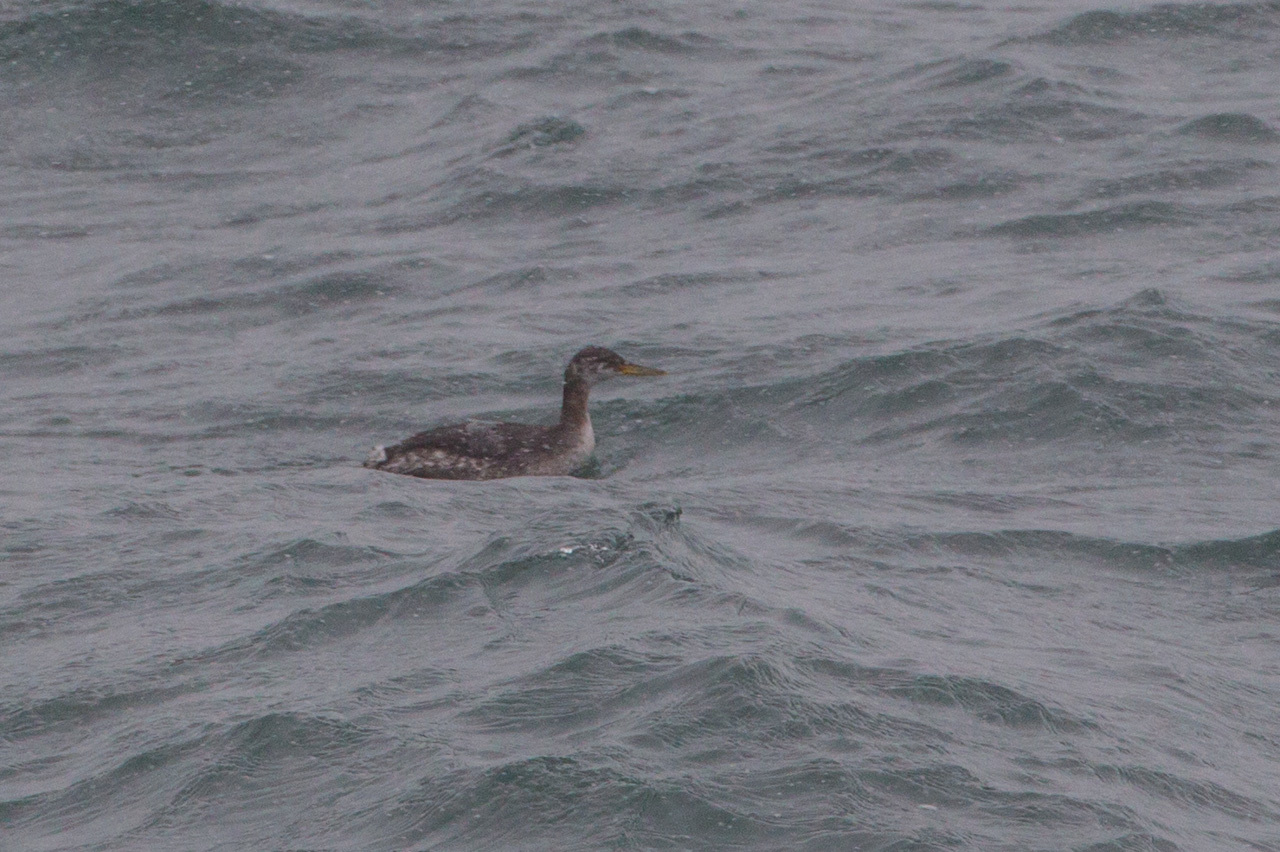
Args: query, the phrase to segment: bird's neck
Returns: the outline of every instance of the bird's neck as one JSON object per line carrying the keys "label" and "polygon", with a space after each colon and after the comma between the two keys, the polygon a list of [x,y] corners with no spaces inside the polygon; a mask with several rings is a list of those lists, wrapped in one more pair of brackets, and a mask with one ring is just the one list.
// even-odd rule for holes
{"label": "bird's neck", "polygon": [[561,426],[569,429],[578,430],[591,427],[588,411],[589,383],[580,378],[574,377],[566,380],[564,384],[562,409],[560,422]]}

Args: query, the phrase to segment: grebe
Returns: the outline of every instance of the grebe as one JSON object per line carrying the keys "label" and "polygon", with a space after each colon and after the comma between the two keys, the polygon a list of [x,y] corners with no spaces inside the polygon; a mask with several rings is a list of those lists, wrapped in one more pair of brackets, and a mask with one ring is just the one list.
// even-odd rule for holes
{"label": "grebe", "polygon": [[562,409],[559,423],[551,427],[511,423],[469,423],[447,426],[416,434],[397,445],[376,447],[364,464],[368,468],[424,478],[467,480],[485,480],[506,477],[540,475],[567,475],[580,468],[593,452],[595,441],[587,405],[590,388],[597,380],[616,374],[639,376],[666,375],[664,370],[632,364],[605,347],[589,346],[576,353],[565,370]]}

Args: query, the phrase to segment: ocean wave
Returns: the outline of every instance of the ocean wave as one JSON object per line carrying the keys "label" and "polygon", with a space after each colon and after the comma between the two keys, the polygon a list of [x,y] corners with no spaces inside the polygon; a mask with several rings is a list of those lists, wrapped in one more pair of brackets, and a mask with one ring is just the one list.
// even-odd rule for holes
{"label": "ocean wave", "polygon": [[792,397],[789,406],[793,416],[845,429],[862,422],[868,440],[888,443],[931,432],[968,445],[1007,446],[1007,442],[1040,442],[1105,433],[1109,440],[1136,441],[1213,432],[1224,425],[1269,418],[1274,394],[1264,375],[1279,354],[1264,336],[1269,324],[1219,320],[1186,311],[1150,290],[1112,309],[1083,311],[1046,320],[1024,335],[936,344],[924,348],[857,359],[834,369],[772,390]]}
{"label": "ocean wave", "polygon": [[986,229],[988,235],[1027,238],[1069,238],[1102,234],[1114,234],[1137,229],[1161,226],[1190,226],[1201,222],[1205,214],[1194,208],[1163,201],[1148,200],[1081,212],[1033,215],[1001,223]]}
{"label": "ocean wave", "polygon": [[285,795],[309,799],[306,778],[319,779],[328,773],[327,762],[358,750],[368,740],[368,732],[351,723],[324,716],[294,712],[267,713],[231,724],[210,725],[115,757],[92,762],[107,765],[68,783],[17,799],[0,802],[0,818],[23,834],[56,834],[62,844],[113,842],[127,846],[135,832],[160,832],[179,826],[214,803],[225,809],[262,800],[264,783],[276,786],[275,799],[281,800],[279,780],[288,777],[291,792]]}
{"label": "ocean wave", "polygon": [[1234,569],[1273,570],[1280,562],[1280,529],[1255,536],[1234,539],[1212,540],[1182,544],[1172,551],[1172,556],[1178,563],[1213,569]]}
{"label": "ocean wave", "polygon": [[1180,126],[1176,132],[1185,135],[1197,136],[1215,140],[1244,143],[1273,143],[1280,140],[1280,133],[1268,123],[1248,113],[1214,113],[1188,122]]}
{"label": "ocean wave", "polygon": [[[1148,123],[1149,117],[1126,105],[1121,84],[1102,75],[1074,73],[1066,68],[1051,76],[998,46],[991,55],[959,56],[921,65],[902,75],[902,82],[913,90],[918,109],[915,114],[895,127],[892,135],[969,142],[987,139],[1005,145],[1013,142],[1036,141],[1061,144],[1066,140],[1096,141],[1131,134]],[[957,90],[963,90],[963,102],[956,103]]]}
{"label": "ocean wave", "polygon": [[1253,173],[1271,168],[1271,164],[1258,160],[1229,160],[1191,160],[1173,164],[1169,167],[1096,181],[1093,185],[1090,194],[1100,198],[1115,198],[1136,194],[1146,195],[1211,190],[1233,186],[1245,180]]}
{"label": "ocean wave", "polygon": [[[351,15],[304,15],[238,3],[203,0],[94,0],[39,5],[22,17],[0,24],[0,58],[21,66],[42,67],[73,61],[137,62],[140,54],[183,60],[220,73],[234,70],[236,64],[250,70],[256,61],[233,62],[225,50],[274,46],[288,52],[302,54],[340,50],[431,52],[453,50],[483,51],[485,47],[478,20],[455,14],[421,24],[417,34],[407,27],[397,30]],[[485,18],[484,27],[492,27],[496,18]]]}
{"label": "ocean wave", "polygon": [[1126,40],[1146,38],[1165,40],[1204,36],[1250,39],[1257,38],[1260,29],[1269,29],[1280,25],[1280,4],[1272,2],[1255,3],[1164,3],[1131,12],[1096,10],[1076,15],[1063,24],[1037,37],[1039,41],[1065,46],[1110,44]]}
{"label": "ocean wave", "polygon": [[125,354],[121,347],[110,346],[62,345],[50,347],[42,347],[21,351],[10,351],[0,354],[0,369],[13,380],[47,378],[77,372],[91,365],[98,366],[111,363]]}

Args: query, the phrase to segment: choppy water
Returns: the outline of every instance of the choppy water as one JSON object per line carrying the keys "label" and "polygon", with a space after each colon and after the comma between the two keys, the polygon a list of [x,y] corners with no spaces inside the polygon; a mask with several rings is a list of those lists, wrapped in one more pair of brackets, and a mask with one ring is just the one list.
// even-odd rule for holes
{"label": "choppy water", "polygon": [[[1280,850],[1280,259],[1280,4],[649,3],[108,0],[0,3],[0,264],[0,555],[0,848],[7,850]],[[553,414],[564,361],[584,343],[606,344],[671,376],[606,384],[594,400],[599,463],[589,477],[427,483],[361,469],[367,447],[465,416],[535,420]]]}

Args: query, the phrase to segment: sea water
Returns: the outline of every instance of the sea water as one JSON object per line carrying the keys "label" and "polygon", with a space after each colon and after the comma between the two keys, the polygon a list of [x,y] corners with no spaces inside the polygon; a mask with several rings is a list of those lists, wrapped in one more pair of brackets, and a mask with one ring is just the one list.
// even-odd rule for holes
{"label": "sea water", "polygon": [[[1280,850],[1280,190],[1280,6],[1274,3],[962,3],[346,0],[0,2],[0,455],[0,850],[1091,850]],[[593,343],[670,374],[602,383],[593,399],[598,459],[581,476],[440,483],[361,468],[369,447],[467,417],[551,423],[567,358]]]}

